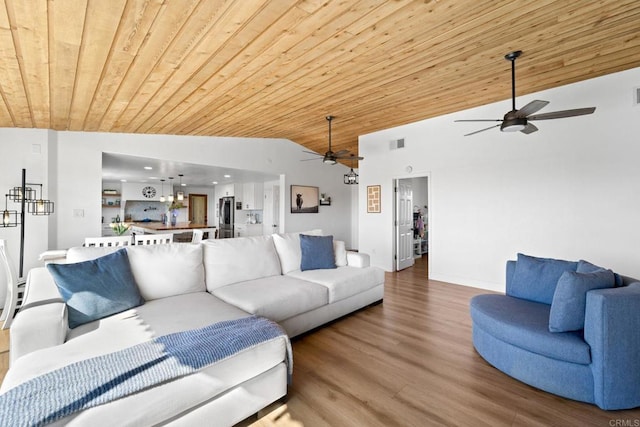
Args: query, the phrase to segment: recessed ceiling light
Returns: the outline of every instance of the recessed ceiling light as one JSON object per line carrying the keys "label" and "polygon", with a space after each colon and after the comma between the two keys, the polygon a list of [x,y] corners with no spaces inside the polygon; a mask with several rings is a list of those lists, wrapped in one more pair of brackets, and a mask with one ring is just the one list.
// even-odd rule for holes
{"label": "recessed ceiling light", "polygon": [[188,185],[185,183],[181,183],[182,188],[183,187],[186,187]]}
{"label": "recessed ceiling light", "polygon": [[219,183],[217,181],[213,181],[212,184],[216,185]]}
{"label": "recessed ceiling light", "polygon": [[122,179],[119,181],[123,182],[127,182],[127,180],[126,179]]}
{"label": "recessed ceiling light", "polygon": [[226,174],[225,173],[224,178],[229,178],[232,176],[227,174]]}
{"label": "recessed ceiling light", "polygon": [[145,166],[144,169],[147,170],[151,170],[154,168],[150,166]]}

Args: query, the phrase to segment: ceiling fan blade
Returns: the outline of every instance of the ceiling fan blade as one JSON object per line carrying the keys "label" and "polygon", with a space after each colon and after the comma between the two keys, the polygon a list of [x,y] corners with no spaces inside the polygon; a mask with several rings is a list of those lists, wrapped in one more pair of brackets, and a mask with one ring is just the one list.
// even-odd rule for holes
{"label": "ceiling fan blade", "polygon": [[349,153],[349,150],[345,149],[339,151],[334,153],[334,156],[339,157]]}
{"label": "ceiling fan blade", "polygon": [[504,120],[502,119],[465,119],[463,120],[454,120],[454,122],[499,122],[497,121],[501,122]]}
{"label": "ceiling fan blade", "polygon": [[306,159],[302,159],[299,161],[306,161],[321,160],[324,158],[322,157],[316,157],[318,158]]}
{"label": "ceiling fan blade", "polygon": [[549,101],[535,100],[530,102],[516,112],[516,117],[521,118],[527,117],[527,116],[536,112],[548,105]]}
{"label": "ceiling fan blade", "polygon": [[463,136],[468,136],[472,135],[489,130],[500,126],[500,124],[496,125],[486,128],[466,134]]}
{"label": "ceiling fan blade", "polygon": [[588,107],[590,108],[585,108],[566,110],[559,111],[546,113],[541,114],[527,117],[527,120],[544,120],[551,119],[564,118],[591,114],[595,111],[596,107]]}
{"label": "ceiling fan blade", "polygon": [[522,133],[527,134],[529,134],[538,131],[538,128],[534,125],[528,122],[524,129],[521,130]]}
{"label": "ceiling fan blade", "polygon": [[319,156],[323,156],[323,155],[318,153],[304,150],[302,151],[305,153],[311,154]]}

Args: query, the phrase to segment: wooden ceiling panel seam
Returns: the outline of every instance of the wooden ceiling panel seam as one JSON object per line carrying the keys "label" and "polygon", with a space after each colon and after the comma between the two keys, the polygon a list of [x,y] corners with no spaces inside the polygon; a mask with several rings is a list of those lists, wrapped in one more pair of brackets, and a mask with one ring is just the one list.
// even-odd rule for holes
{"label": "wooden ceiling panel seam", "polygon": [[[175,50],[172,50],[170,64],[177,63],[175,66],[172,65],[169,71],[165,72],[161,68],[166,66],[166,62],[158,63],[148,76],[139,89],[136,96],[140,105],[136,108],[132,108],[131,105],[119,116],[112,130],[119,131],[124,131],[125,127],[135,127],[133,120],[140,120],[140,114],[145,113],[148,108],[150,102],[158,98],[158,91],[169,86],[168,82],[172,77],[181,67],[181,63],[188,62],[189,57],[210,31],[211,27],[216,23],[222,13],[220,7],[215,8],[216,13],[209,14],[208,17],[202,25],[198,27],[197,34],[189,37],[184,47],[176,54]],[[209,5],[214,4],[209,2],[201,2],[200,5],[204,4]],[[196,14],[195,17],[199,18],[202,14]],[[164,73],[164,77],[159,78]]]}
{"label": "wooden ceiling panel seam", "polygon": [[25,56],[22,50],[21,44],[21,40],[18,33],[18,25],[12,0],[4,0],[5,7],[12,35],[12,40],[19,68],[20,76],[24,90],[28,111],[29,109],[29,121],[31,122],[31,126],[37,128],[38,124],[36,120],[28,82],[26,77],[25,62]]}
{"label": "wooden ceiling panel seam", "polygon": [[[68,122],[68,129],[75,131],[85,130],[85,125],[91,106],[95,101],[100,82],[107,70],[107,65],[113,42],[126,7],[126,0],[111,0],[107,2],[88,1],[84,27],[91,30],[83,32],[78,58],[78,68],[74,84],[74,94]],[[107,39],[109,42],[100,42]]]}
{"label": "wooden ceiling panel seam", "polygon": [[[176,89],[170,90],[173,85],[166,84],[157,91],[155,97],[149,101],[154,102],[158,105],[152,107],[146,106],[144,114],[140,114],[133,120],[132,124],[136,132],[147,133],[150,126],[149,121],[157,122],[155,116],[163,117],[180,102],[175,100],[176,97],[182,97],[181,101],[187,98],[190,94],[197,90],[200,85],[199,81],[206,80],[208,74],[206,71],[208,66],[214,66],[216,57],[220,53],[224,53],[222,49],[231,41],[231,37],[229,36],[224,38],[224,42],[218,44],[217,49],[208,56],[195,71],[186,78],[183,76],[179,76],[181,83]],[[234,16],[239,16],[239,14],[246,13],[247,9],[246,4],[242,4],[235,2],[231,2],[230,7],[225,10],[219,19],[233,20]],[[260,11],[269,0],[264,0],[259,3],[255,2],[250,4],[255,8],[251,10],[253,16]],[[232,36],[246,27],[246,22],[237,24]],[[157,94],[163,91],[167,92],[171,91],[172,94],[165,96]],[[184,91],[188,93],[185,95],[178,95]],[[210,31],[208,35],[210,37],[214,34]],[[176,78],[175,72],[170,78]],[[232,14],[231,7],[235,7]]]}
{"label": "wooden ceiling panel seam", "polygon": [[103,131],[100,127],[101,121],[113,100],[113,96],[121,84],[122,80],[147,36],[148,31],[155,19],[162,4],[162,0],[151,0],[143,2],[127,2],[123,15],[124,19],[121,20],[111,44],[110,52],[104,69],[109,73],[103,73],[98,84],[90,110],[85,120],[84,128],[90,131]]}
{"label": "wooden ceiling panel seam", "polygon": [[[142,37],[140,44],[137,46],[135,55],[132,55],[131,61],[125,61],[128,63],[125,70],[108,102],[107,106],[104,110],[97,124],[98,130],[107,132],[111,130],[110,126],[104,124],[105,118],[111,112],[118,100],[118,95],[132,74],[131,72],[139,61],[143,54],[148,48],[149,43],[152,38],[151,35],[156,23],[159,18],[167,8],[167,4],[164,0],[159,0],[158,6],[155,13],[153,13],[148,26],[144,32],[144,37]],[[135,38],[134,36],[129,36],[129,41]],[[131,100],[125,100],[124,103],[129,103]]]}
{"label": "wooden ceiling panel seam", "polygon": [[[141,53],[135,57],[126,75],[123,79],[123,84],[119,86],[118,90],[114,96],[114,102],[101,121],[101,128],[113,130],[114,125],[137,98],[142,85],[148,80],[150,75],[160,62],[162,62],[177,39],[176,34],[182,31],[197,9],[197,5],[200,4],[199,0],[192,0],[189,7],[185,7],[184,3],[164,3],[158,17],[154,22],[149,31],[151,36],[140,49]],[[169,5],[179,9],[179,16],[170,21],[176,23],[172,28],[179,26],[178,30],[173,31],[173,34],[162,34],[159,38],[162,45],[151,52],[149,45],[154,35],[158,34],[167,14]],[[130,90],[126,90],[128,86],[132,86]],[[138,71],[134,74],[133,69]],[[149,60],[150,55],[154,56]],[[137,70],[138,67],[143,69]]]}
{"label": "wooden ceiling panel seam", "polygon": [[[50,128],[57,130],[67,130],[76,78],[76,74],[80,48],[86,18],[87,0],[58,0],[50,3],[47,11],[48,21],[48,40],[49,72]],[[81,14],[82,24],[77,26]],[[73,25],[68,25],[69,21],[73,21]],[[62,25],[62,19],[67,25]],[[61,32],[57,28],[62,28]]]}
{"label": "wooden ceiling panel seam", "polygon": [[14,109],[27,108],[27,114],[20,114],[22,120],[26,117],[29,121],[29,125],[23,124],[25,127],[34,125],[30,118],[27,97],[24,91],[24,84],[20,84],[21,80],[21,73],[11,73],[10,68],[19,70],[20,66],[13,41],[13,33],[11,30],[11,25],[6,7],[0,8],[0,56],[3,61],[3,65],[0,69],[0,92],[3,102],[4,118],[9,117],[11,125],[19,127]]}

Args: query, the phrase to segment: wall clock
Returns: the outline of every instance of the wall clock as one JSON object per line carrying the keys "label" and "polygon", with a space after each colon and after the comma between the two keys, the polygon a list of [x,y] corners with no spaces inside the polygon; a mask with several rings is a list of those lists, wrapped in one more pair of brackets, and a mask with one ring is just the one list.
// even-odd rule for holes
{"label": "wall clock", "polygon": [[147,198],[151,198],[155,197],[156,193],[155,187],[147,186],[142,189],[142,195]]}

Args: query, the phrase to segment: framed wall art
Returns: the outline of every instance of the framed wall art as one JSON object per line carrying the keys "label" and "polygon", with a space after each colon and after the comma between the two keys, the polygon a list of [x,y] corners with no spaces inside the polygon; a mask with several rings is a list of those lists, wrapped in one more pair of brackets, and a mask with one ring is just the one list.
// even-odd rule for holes
{"label": "framed wall art", "polygon": [[367,213],[381,213],[381,185],[374,185],[372,186],[367,186]]}
{"label": "framed wall art", "polygon": [[319,213],[319,188],[311,186],[291,185],[291,213]]}

